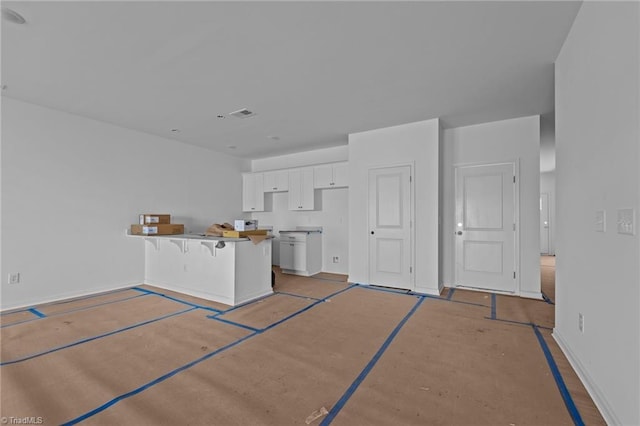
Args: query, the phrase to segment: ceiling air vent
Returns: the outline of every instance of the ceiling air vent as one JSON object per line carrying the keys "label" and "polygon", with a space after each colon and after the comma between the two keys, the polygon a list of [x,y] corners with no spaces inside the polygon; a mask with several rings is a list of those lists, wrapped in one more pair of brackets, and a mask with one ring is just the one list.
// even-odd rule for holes
{"label": "ceiling air vent", "polygon": [[246,118],[251,117],[256,115],[256,113],[248,110],[249,109],[244,108],[230,113],[229,114],[229,115],[237,118]]}

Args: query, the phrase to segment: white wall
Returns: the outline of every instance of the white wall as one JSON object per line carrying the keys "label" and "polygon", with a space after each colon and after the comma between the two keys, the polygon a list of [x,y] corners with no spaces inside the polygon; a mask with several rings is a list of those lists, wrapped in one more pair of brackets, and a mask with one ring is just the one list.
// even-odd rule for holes
{"label": "white wall", "polygon": [[[556,325],[554,334],[583,380],[609,424],[640,425],[640,283],[640,245],[638,232],[633,236],[617,234],[617,208],[635,208],[637,227],[640,202],[640,150],[639,146],[640,5],[636,2],[584,2],[556,62],[556,156],[557,210],[556,261]],[[606,211],[606,232],[594,232],[596,210]],[[584,314],[584,334],[578,331],[578,313]]]}
{"label": "white wall", "polygon": [[358,133],[349,135],[350,188],[349,193],[349,282],[369,283],[368,258],[369,247],[368,210],[368,170],[373,167],[390,166],[413,163],[414,190],[415,198],[415,262],[414,267],[416,291],[439,295],[438,274],[438,195],[439,155],[438,151],[440,126],[438,119],[413,123]]}
{"label": "white wall", "polygon": [[455,193],[454,164],[471,164],[509,162],[518,161],[520,170],[519,188],[520,194],[520,296],[541,298],[540,288],[539,239],[539,190],[540,186],[539,155],[540,138],[539,133],[539,116],[532,116],[444,130],[445,138],[443,158],[444,180],[442,187],[445,198],[442,215],[444,269],[443,273],[445,285],[450,286],[454,280],[454,267]]}
{"label": "white wall", "polygon": [[[231,220],[241,213],[241,169],[249,169],[248,162],[210,151],[8,98],[2,96],[2,212],[1,235],[3,249],[0,270],[3,309],[95,292],[141,283],[144,276],[144,241],[125,237],[125,230],[137,220],[139,213],[171,213],[175,223],[185,223],[188,231],[201,232],[211,223]],[[21,284],[8,285],[6,279],[9,272],[21,273]]]}
{"label": "white wall", "polygon": [[[316,190],[316,197],[319,202],[315,211],[288,211],[288,193],[266,193],[265,198],[265,205],[271,211],[252,213],[251,217],[258,220],[260,226],[271,225],[274,229],[273,254],[273,265],[279,265],[279,231],[293,229],[297,226],[323,226],[322,242],[323,252],[323,262],[322,271],[332,273],[347,274],[349,261],[348,240],[348,188]],[[252,171],[256,172],[314,165],[323,163],[347,161],[348,157],[348,150],[347,145],[299,153],[253,160],[252,165]],[[339,256],[339,263],[332,263],[333,256]]]}
{"label": "white wall", "polygon": [[298,167],[326,163],[348,161],[348,146],[344,145],[328,148],[302,152],[298,153],[257,159],[251,161],[251,170],[255,172]]}
{"label": "white wall", "polygon": [[540,173],[540,193],[545,193],[549,194],[549,254],[554,256],[555,252],[556,217],[556,204],[555,195],[556,191],[555,186],[556,186],[555,171],[553,172]]}

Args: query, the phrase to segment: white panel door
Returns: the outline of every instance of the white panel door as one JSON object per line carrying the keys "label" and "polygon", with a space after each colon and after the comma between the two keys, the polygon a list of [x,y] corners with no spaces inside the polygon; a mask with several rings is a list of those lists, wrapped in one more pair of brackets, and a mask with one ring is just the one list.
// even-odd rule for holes
{"label": "white panel door", "polygon": [[515,293],[517,289],[515,245],[516,228],[515,203],[515,169],[514,164],[456,167],[456,226],[455,230],[456,248],[456,285],[487,290],[492,290]]}
{"label": "white panel door", "polygon": [[550,250],[549,239],[550,239],[549,216],[549,193],[541,193],[540,196],[540,248],[541,254],[549,254]]}
{"label": "white panel door", "polygon": [[407,166],[369,169],[369,224],[370,228],[369,257],[369,274],[370,284],[397,288],[414,289],[413,281],[411,243],[411,168]]}

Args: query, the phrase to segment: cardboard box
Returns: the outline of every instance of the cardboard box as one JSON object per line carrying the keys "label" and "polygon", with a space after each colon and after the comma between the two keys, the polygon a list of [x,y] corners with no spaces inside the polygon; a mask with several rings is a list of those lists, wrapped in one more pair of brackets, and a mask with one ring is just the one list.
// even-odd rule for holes
{"label": "cardboard box", "polygon": [[143,225],[146,224],[170,224],[170,214],[139,214],[139,224]]}
{"label": "cardboard box", "polygon": [[228,230],[230,231],[223,231],[223,235],[222,236],[226,238],[242,238],[246,237],[250,235],[264,235],[266,236],[268,231],[266,230],[258,230],[238,231],[233,230],[235,231]]}
{"label": "cardboard box", "polygon": [[237,231],[244,231],[257,230],[258,228],[258,221],[256,220],[235,220],[234,223],[234,230]]}
{"label": "cardboard box", "polygon": [[131,235],[169,235],[184,234],[184,224],[148,224],[144,225],[138,224],[132,224],[131,227]]}

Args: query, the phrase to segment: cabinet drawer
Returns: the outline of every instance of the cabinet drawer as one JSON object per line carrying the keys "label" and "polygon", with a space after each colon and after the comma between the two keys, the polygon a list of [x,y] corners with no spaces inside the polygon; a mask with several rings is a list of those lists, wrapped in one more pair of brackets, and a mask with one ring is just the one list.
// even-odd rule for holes
{"label": "cabinet drawer", "polygon": [[301,233],[284,233],[280,235],[280,238],[281,242],[306,242],[307,240],[307,234]]}

